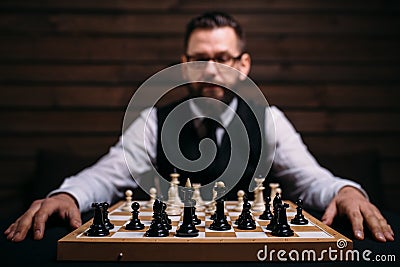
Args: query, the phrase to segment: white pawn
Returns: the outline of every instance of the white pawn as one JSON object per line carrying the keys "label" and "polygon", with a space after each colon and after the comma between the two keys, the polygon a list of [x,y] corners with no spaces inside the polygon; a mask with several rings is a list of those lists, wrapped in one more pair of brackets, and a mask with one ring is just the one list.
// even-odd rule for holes
{"label": "white pawn", "polygon": [[265,203],[263,194],[263,190],[266,188],[263,185],[265,178],[255,178],[257,185],[254,191],[254,201],[252,206],[252,210],[258,212],[263,212],[265,209]]}
{"label": "white pawn", "polygon": [[152,189],[151,187],[149,191],[150,195],[150,200],[148,201],[146,206],[149,208],[153,208],[153,205],[155,201],[157,196],[157,192],[156,188],[152,187]]}
{"label": "white pawn", "polygon": [[212,215],[215,212],[216,208],[216,203],[217,191],[215,189],[219,184],[219,182],[215,182],[215,184],[212,190],[212,200],[208,203],[207,204],[207,212],[211,213]]}
{"label": "white pawn", "polygon": [[242,211],[244,202],[244,198],[245,192],[243,190],[239,190],[237,193],[238,198],[238,202],[235,208],[236,211]]}
{"label": "white pawn", "polygon": [[131,206],[132,204],[132,196],[133,194],[132,190],[126,190],[125,193],[125,199],[126,199],[124,204],[121,208],[121,210],[125,211],[129,211],[130,213],[132,210]]}
{"label": "white pawn", "polygon": [[196,202],[196,206],[195,206],[197,211],[202,211],[204,210],[204,206],[205,204],[201,196],[200,190],[201,184],[199,183],[193,183],[192,186],[194,190],[193,194],[193,198]]}
{"label": "white pawn", "polygon": [[184,206],[183,205],[183,203],[180,198],[178,188],[179,183],[179,178],[180,174],[176,172],[170,174],[171,179],[170,183],[170,187],[168,191],[168,199],[167,203],[170,205]]}

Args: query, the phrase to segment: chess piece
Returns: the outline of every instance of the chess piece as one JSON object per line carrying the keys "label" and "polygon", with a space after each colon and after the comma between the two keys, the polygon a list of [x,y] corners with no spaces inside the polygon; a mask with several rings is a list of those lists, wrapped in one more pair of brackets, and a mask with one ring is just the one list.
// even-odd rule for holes
{"label": "chess piece", "polygon": [[155,206],[154,205],[154,204],[157,197],[157,192],[156,188],[152,187],[151,187],[149,191],[150,196],[150,200],[147,202],[146,206],[150,208]]}
{"label": "chess piece", "polygon": [[107,236],[109,235],[109,231],[106,226],[105,227],[104,220],[103,203],[92,203],[92,208],[94,208],[94,215],[93,222],[90,226],[88,230],[85,234],[88,236]]}
{"label": "chess piece", "polygon": [[274,198],[277,192],[276,193],[277,187],[278,189],[280,185],[278,184],[280,183],[271,183],[269,184],[270,190],[270,201],[271,201],[270,205],[272,205],[272,201]]}
{"label": "chess piece", "polygon": [[207,208],[207,212],[211,213],[211,219],[213,219],[214,213],[215,215],[216,207],[216,201],[217,193],[215,189],[218,186],[218,182],[215,182],[215,184],[212,190],[212,200],[208,203]]}
{"label": "chess piece", "polygon": [[264,220],[271,220],[273,217],[273,215],[271,211],[270,204],[270,198],[268,195],[266,198],[265,205],[265,209],[263,213],[259,216],[259,219]]}
{"label": "chess piece", "polygon": [[217,231],[223,231],[230,230],[231,226],[228,222],[226,218],[225,211],[225,202],[223,198],[225,194],[225,186],[223,182],[217,182],[217,186],[215,189],[217,193],[216,200],[217,198],[216,205],[216,209],[214,218],[212,223],[209,228],[209,229]]}
{"label": "chess piece", "polygon": [[125,193],[125,199],[126,199],[124,204],[121,208],[121,210],[126,211],[127,211],[131,212],[132,210],[132,197],[133,193],[132,190],[126,190]]}
{"label": "chess piece", "polygon": [[132,212],[132,216],[131,220],[125,227],[126,230],[139,230],[144,229],[145,226],[141,222],[138,215],[139,215],[139,208],[140,206],[138,202],[133,202],[131,205]]}
{"label": "chess piece", "polygon": [[167,204],[171,206],[175,205],[179,207],[181,207],[183,204],[180,198],[178,189],[179,181],[180,174],[174,169],[174,172],[170,174],[171,179],[170,183],[170,187],[168,191],[168,199]]}
{"label": "chess piece", "polygon": [[287,220],[286,210],[289,206],[288,204],[284,203],[285,204],[279,203],[278,202],[276,209],[277,216],[276,223],[275,227],[272,229],[271,234],[275,236],[284,237],[294,236],[294,232],[290,227]]}
{"label": "chess piece", "polygon": [[173,229],[172,228],[172,224],[171,226],[172,221],[169,218],[166,212],[167,205],[165,204],[167,203],[162,202],[161,207],[162,207],[161,210],[161,217],[163,225],[169,230]]}
{"label": "chess piece", "polygon": [[180,215],[182,212],[182,208],[183,204],[180,198],[178,189],[179,181],[180,174],[174,169],[174,172],[170,174],[171,179],[170,183],[170,187],[168,191],[168,196],[166,212],[169,215]]}
{"label": "chess piece", "polygon": [[201,211],[205,210],[204,209],[204,206],[205,204],[201,196],[200,190],[201,184],[199,183],[193,183],[192,186],[194,190],[193,196],[193,200],[196,202],[196,210]]}
{"label": "chess piece", "polygon": [[148,230],[146,231],[145,236],[150,237],[165,237],[169,235],[169,230],[168,230],[163,222],[162,213],[162,203],[160,200],[156,199],[154,200],[153,209],[153,219]]}
{"label": "chess piece", "polygon": [[298,199],[296,202],[297,206],[296,208],[297,212],[295,216],[291,221],[292,224],[299,225],[304,225],[308,224],[308,220],[306,219],[305,218],[302,212],[303,208],[303,203],[302,199]]}
{"label": "chess piece", "polygon": [[275,208],[278,204],[282,204],[283,203],[282,200],[281,196],[279,192],[279,190],[280,192],[279,187],[276,192],[276,194],[273,200],[273,204],[272,202],[274,211],[275,213]]}
{"label": "chess piece", "polygon": [[279,193],[279,191],[275,191],[275,196],[272,202],[273,208],[273,216],[266,228],[269,230],[273,230],[275,227],[277,223],[278,217],[277,207],[278,205],[282,205],[283,203]]}
{"label": "chess piece", "polygon": [[108,204],[110,203],[104,202],[103,203],[103,213],[104,223],[106,228],[109,229],[109,230],[114,228],[114,224],[111,223],[108,216],[108,209],[110,205]]}
{"label": "chess piece", "polygon": [[265,208],[264,198],[263,194],[263,190],[266,188],[263,185],[265,178],[258,177],[260,178],[255,178],[256,184],[257,184],[255,189],[254,192],[254,201],[252,207],[252,211],[257,212],[263,212]]}
{"label": "chess piece", "polygon": [[239,215],[239,219],[237,222],[238,226],[236,227],[241,230],[252,230],[256,228],[256,224],[255,221],[252,216],[251,213],[250,208],[251,210],[251,205],[246,198],[244,201],[243,207],[240,217]]}
{"label": "chess piece", "polygon": [[245,193],[243,190],[239,190],[237,193],[238,198],[237,203],[237,204],[234,209],[237,211],[242,211],[243,207],[244,201],[243,201]]}
{"label": "chess piece", "polygon": [[190,180],[188,177],[186,184],[184,189],[183,187],[184,197],[184,202],[183,221],[182,223],[177,230],[175,235],[178,237],[195,237],[199,235],[199,230],[198,230],[193,222],[193,217],[194,219],[193,212],[193,208],[195,205],[195,201],[192,199],[193,195],[193,189],[191,186]]}

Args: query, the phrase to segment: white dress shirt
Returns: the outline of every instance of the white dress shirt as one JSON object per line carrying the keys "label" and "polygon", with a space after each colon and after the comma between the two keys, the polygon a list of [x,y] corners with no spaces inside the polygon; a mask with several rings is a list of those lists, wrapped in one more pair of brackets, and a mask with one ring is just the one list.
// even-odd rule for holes
{"label": "white dress shirt", "polygon": [[[142,111],[139,116],[129,127],[114,146],[97,163],[73,176],[66,178],[59,189],[50,192],[48,196],[62,192],[68,193],[75,198],[82,212],[91,209],[91,202],[101,202],[106,201],[110,203],[124,196],[123,188],[136,188],[136,184],[128,168],[133,168],[136,175],[151,170],[151,162],[155,162],[157,146],[157,115],[156,108],[149,108]],[[335,195],[343,186],[352,186],[357,188],[367,196],[366,192],[362,189],[360,185],[352,181],[336,177],[328,170],[320,166],[310,153],[293,126],[281,111],[276,106],[267,107],[265,128],[271,127],[272,121],[275,127],[275,153],[271,170],[274,178],[281,184],[285,184],[286,192],[282,192],[285,199],[292,199],[303,198],[304,207],[320,210],[324,210]],[[224,128],[228,125],[232,119],[237,108],[237,101],[235,98],[221,116]],[[218,143],[220,143],[225,129],[218,128],[216,134]],[[201,111],[191,102],[192,112],[197,115],[201,115]],[[124,154],[123,139],[128,138],[130,142],[125,142],[125,152],[130,151]],[[139,129],[145,129],[144,133]]]}

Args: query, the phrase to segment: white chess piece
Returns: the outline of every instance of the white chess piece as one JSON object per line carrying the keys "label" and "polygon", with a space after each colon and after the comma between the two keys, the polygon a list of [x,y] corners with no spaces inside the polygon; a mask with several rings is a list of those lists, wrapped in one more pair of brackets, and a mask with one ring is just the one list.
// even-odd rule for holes
{"label": "white chess piece", "polygon": [[243,190],[239,190],[237,193],[238,198],[238,202],[236,206],[235,205],[235,210],[238,211],[242,211],[244,202],[244,198],[245,192]]}
{"label": "white chess piece", "polygon": [[216,203],[217,191],[214,189],[219,185],[218,183],[220,182],[215,182],[215,184],[212,190],[212,200],[208,203],[207,204],[207,212],[210,212],[212,214],[215,212],[216,208]]}
{"label": "white chess piece", "polygon": [[196,206],[195,206],[197,211],[202,211],[204,210],[204,206],[205,204],[201,196],[200,190],[201,184],[199,183],[193,183],[192,186],[194,190],[193,194],[193,198],[196,202]]}
{"label": "white chess piece", "polygon": [[271,183],[269,184],[270,188],[270,204],[271,206],[274,198],[275,198],[277,190],[279,187],[280,186],[279,183]]}
{"label": "white chess piece", "polygon": [[132,210],[132,206],[131,208],[132,202],[132,197],[133,193],[132,190],[126,190],[125,192],[125,196],[126,200],[124,204],[121,208],[121,210],[125,211],[129,211],[130,213]]}
{"label": "white chess piece", "polygon": [[170,174],[171,179],[170,183],[170,187],[168,191],[168,199],[167,204],[172,205],[183,206],[183,203],[180,198],[178,189],[179,181],[179,173],[178,173],[175,172]]}
{"label": "white chess piece", "polygon": [[153,208],[153,205],[155,201],[157,196],[157,192],[156,188],[152,187],[153,188],[150,188],[149,192],[150,196],[150,200],[147,202],[146,206],[149,208]]}
{"label": "white chess piece", "polygon": [[265,178],[255,178],[256,183],[257,183],[256,187],[254,191],[254,200],[252,206],[252,210],[258,212],[263,212],[265,209],[265,203],[264,198],[263,191],[265,188],[263,185]]}

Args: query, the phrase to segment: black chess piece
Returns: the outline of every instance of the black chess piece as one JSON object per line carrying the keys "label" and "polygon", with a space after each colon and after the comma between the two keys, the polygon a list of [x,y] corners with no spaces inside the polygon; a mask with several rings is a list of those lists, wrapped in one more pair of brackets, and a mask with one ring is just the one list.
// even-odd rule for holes
{"label": "black chess piece", "polygon": [[88,236],[107,236],[109,235],[109,231],[105,225],[104,219],[103,204],[104,203],[92,203],[92,208],[94,208],[94,215],[93,222],[85,233]]}
{"label": "black chess piece", "polygon": [[140,230],[144,229],[145,226],[141,222],[138,215],[139,215],[139,208],[140,206],[138,202],[133,202],[131,206],[132,210],[132,216],[131,220],[125,227],[125,229],[130,230]]}
{"label": "black chess piece", "polygon": [[271,232],[272,235],[282,237],[286,237],[293,236],[294,232],[290,227],[288,223],[286,214],[286,210],[289,206],[288,204],[284,203],[285,204],[278,203],[277,206],[276,210],[277,216],[277,221],[275,226]]}
{"label": "black chess piece", "polygon": [[272,220],[273,216],[272,212],[271,211],[270,204],[270,200],[271,200],[269,196],[267,196],[265,200],[265,209],[263,213],[259,216],[259,219],[264,220]]}
{"label": "black chess piece", "polygon": [[210,215],[210,220],[215,220],[216,216],[216,211],[213,211],[215,212]]}
{"label": "black chess piece", "polygon": [[[197,217],[196,212],[196,208],[194,205],[192,208],[192,220],[195,225],[197,225],[201,224],[201,220]],[[196,203],[195,201],[194,203]]]}
{"label": "black chess piece", "polygon": [[237,228],[241,230],[252,230],[256,228],[256,224],[255,221],[252,216],[250,209],[251,209],[251,205],[246,198],[244,201],[243,208],[241,214],[241,216],[239,216]]}
{"label": "black chess piece", "polygon": [[108,209],[110,205],[108,204],[110,203],[104,202],[103,203],[103,211],[104,223],[107,229],[110,230],[114,228],[114,223],[113,225],[109,219],[108,214],[108,212],[109,214]]}
{"label": "black chess piece", "polygon": [[272,231],[275,227],[277,223],[278,217],[278,213],[276,210],[278,205],[282,205],[283,203],[280,194],[277,192],[273,200],[273,216],[266,228],[268,229],[266,230],[270,230]]}
{"label": "black chess piece", "polygon": [[303,203],[302,199],[298,199],[296,202],[297,206],[296,208],[297,212],[295,216],[291,221],[292,224],[299,225],[304,225],[308,224],[308,220],[306,219],[305,218],[302,212],[303,210]]}
{"label": "black chess piece", "polygon": [[[238,225],[239,221],[242,220],[243,212],[240,213],[242,214],[239,214],[238,218],[235,220],[234,224],[237,225]],[[248,201],[247,195],[245,194],[244,194],[243,199],[242,212],[243,211],[244,205],[246,201]]]}
{"label": "black chess piece", "polygon": [[161,207],[162,207],[161,211],[161,215],[162,223],[165,227],[166,229],[171,230],[172,228],[171,221],[168,216],[166,212],[167,205],[165,204],[167,203],[161,202]]}
{"label": "black chess piece", "polygon": [[162,204],[160,200],[156,199],[153,205],[153,219],[148,230],[146,231],[145,236],[150,237],[164,237],[169,236],[169,231],[165,226],[163,223],[162,214]]}
{"label": "black chess piece", "polygon": [[199,230],[198,230],[193,222],[193,207],[195,206],[195,202],[192,198],[194,189],[190,186],[191,187],[187,187],[183,188],[184,196],[184,202],[183,221],[182,223],[177,230],[175,235],[178,237],[195,237],[199,235]]}
{"label": "black chess piece", "polygon": [[279,204],[283,204],[280,194],[277,192],[273,200],[273,209],[275,209],[275,206]]}
{"label": "black chess piece", "polygon": [[223,198],[223,197],[225,193],[225,186],[217,186],[215,190],[217,191],[217,196],[215,217],[212,223],[209,227],[209,229],[217,231],[225,231],[230,230],[232,226],[229,223],[226,218],[225,211],[225,202]]}
{"label": "black chess piece", "polygon": [[165,219],[170,226],[172,222],[170,218],[169,219],[167,212],[166,214],[167,204],[164,202],[162,202],[162,212],[165,218]]}

